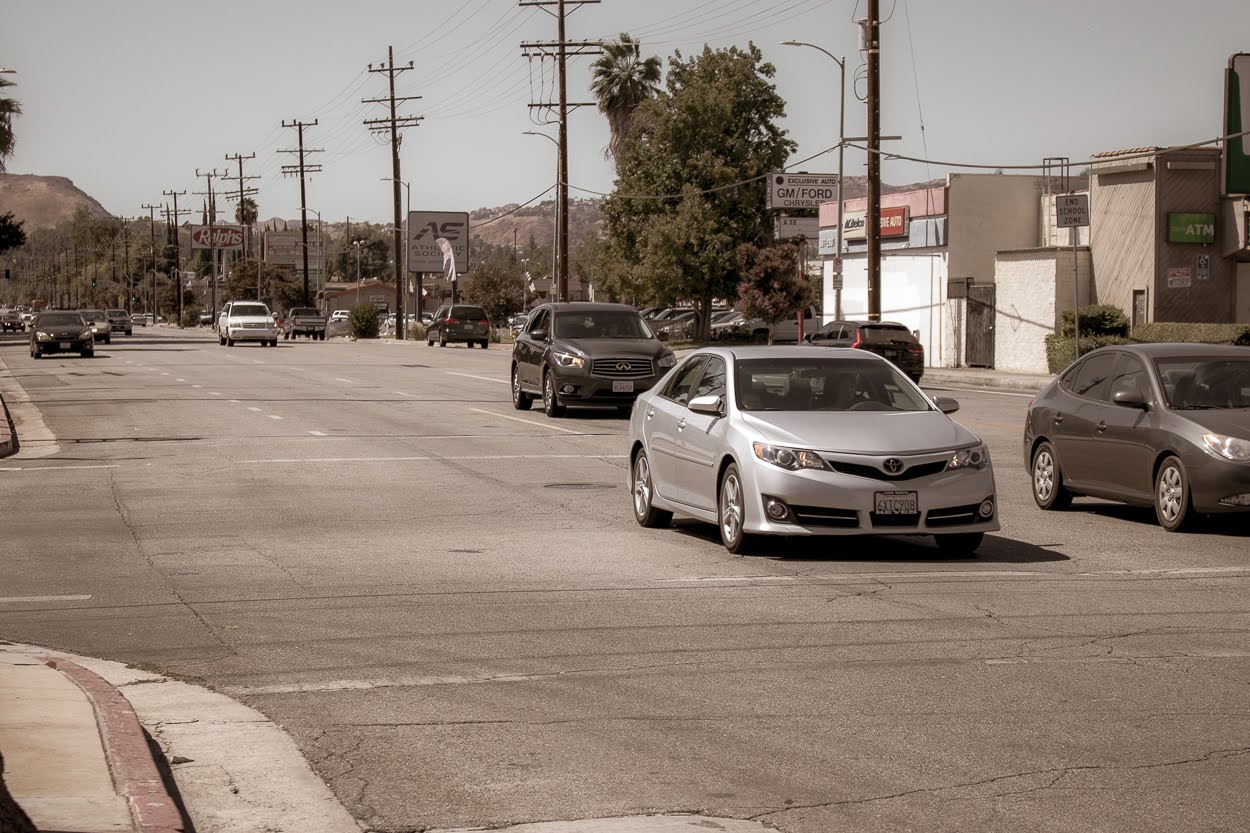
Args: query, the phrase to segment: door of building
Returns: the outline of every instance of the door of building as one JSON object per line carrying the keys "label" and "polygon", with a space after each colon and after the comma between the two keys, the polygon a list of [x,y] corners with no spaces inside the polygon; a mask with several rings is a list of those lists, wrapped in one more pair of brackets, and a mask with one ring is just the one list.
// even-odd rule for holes
{"label": "door of building", "polygon": [[1140,325],[1147,323],[1148,313],[1148,300],[1146,290],[1133,290],[1132,295],[1132,317],[1131,326],[1135,328]]}
{"label": "door of building", "polygon": [[967,322],[966,337],[968,366],[992,368],[994,363],[995,285],[975,285],[968,286],[967,307]]}
{"label": "door of building", "polygon": [[1238,263],[1236,268],[1235,309],[1235,323],[1250,323],[1250,263]]}

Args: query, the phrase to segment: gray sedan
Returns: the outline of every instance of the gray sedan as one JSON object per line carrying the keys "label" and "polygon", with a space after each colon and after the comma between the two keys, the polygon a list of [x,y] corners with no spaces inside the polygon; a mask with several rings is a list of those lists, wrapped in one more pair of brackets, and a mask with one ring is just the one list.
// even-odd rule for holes
{"label": "gray sedan", "polygon": [[1250,512],[1250,350],[1244,347],[1194,344],[1151,344],[1110,347],[1093,351],[1070,366],[1037,395],[1029,408],[1023,436],[1025,465],[1030,468],[1034,500],[1042,510],[1066,509],[1074,496],[1085,495],[1154,508],[1159,525],[1171,532],[1182,528],[1198,513]]}
{"label": "gray sedan", "polygon": [[948,417],[959,405],[943,396],[932,400],[885,358],[849,348],[775,347],[707,348],[692,353],[638,400],[631,415],[631,485],[635,518],[642,526],[667,526],[674,513],[717,524],[724,546],[735,554],[749,549],[759,535],[820,536],[902,534],[932,534],[944,553],[967,554],[979,547],[985,532],[999,530],[995,484],[988,449],[977,436]]}

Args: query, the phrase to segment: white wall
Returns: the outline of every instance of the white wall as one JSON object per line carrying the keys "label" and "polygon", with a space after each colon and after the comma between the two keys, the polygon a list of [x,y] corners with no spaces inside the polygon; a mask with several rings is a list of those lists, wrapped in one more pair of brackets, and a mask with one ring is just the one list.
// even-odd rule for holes
{"label": "white wall", "polygon": [[[942,253],[896,255],[883,251],[881,307],[883,320],[896,321],[919,333],[920,341],[924,347],[928,366],[941,366],[943,318],[947,313],[945,298],[947,270],[946,256]],[[867,320],[867,282],[865,257],[844,257],[844,288],[842,294],[842,314],[844,319]],[[832,265],[827,261],[824,266],[822,309],[824,320],[834,320],[836,308],[836,293],[831,289]]]}
{"label": "white wall", "polygon": [[995,369],[1010,371],[1046,373],[1047,367],[1044,337],[1055,331],[1056,315],[1057,261],[1054,255],[1000,253],[996,265]]}

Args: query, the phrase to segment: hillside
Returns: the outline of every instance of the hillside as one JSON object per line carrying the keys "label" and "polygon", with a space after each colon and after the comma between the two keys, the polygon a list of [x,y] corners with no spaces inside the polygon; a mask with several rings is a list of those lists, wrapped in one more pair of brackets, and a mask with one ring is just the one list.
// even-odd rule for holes
{"label": "hillside", "polygon": [[70,179],[62,177],[21,174],[0,174],[0,214],[12,212],[17,220],[24,222],[24,231],[29,232],[53,227],[72,218],[79,206],[85,207],[92,216],[109,217],[109,212],[93,198],[76,187]]}

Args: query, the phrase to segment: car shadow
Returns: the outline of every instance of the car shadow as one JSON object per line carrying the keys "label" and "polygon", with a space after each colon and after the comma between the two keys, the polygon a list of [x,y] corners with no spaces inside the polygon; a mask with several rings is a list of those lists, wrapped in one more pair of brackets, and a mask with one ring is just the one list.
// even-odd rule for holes
{"label": "car shadow", "polygon": [[1168,533],[1160,527],[1153,508],[1106,502],[1089,502],[1085,499],[1078,498],[1065,513],[1079,513],[1114,519],[1143,526],[1155,527],[1163,535],[1209,534],[1231,537],[1250,537],[1250,525],[1246,524],[1247,514],[1240,512],[1196,516],[1185,529],[1176,533]]}

